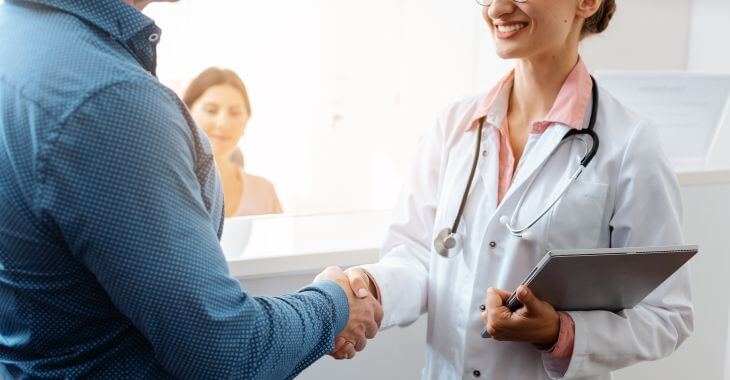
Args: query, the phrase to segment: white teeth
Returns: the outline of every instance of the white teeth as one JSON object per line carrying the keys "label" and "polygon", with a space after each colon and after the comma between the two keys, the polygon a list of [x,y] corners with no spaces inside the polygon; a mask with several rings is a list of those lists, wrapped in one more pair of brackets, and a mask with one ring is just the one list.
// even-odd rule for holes
{"label": "white teeth", "polygon": [[527,26],[527,24],[520,23],[522,24],[516,24],[504,26],[505,25],[498,25],[496,26],[499,32],[506,33],[516,31],[521,29]]}

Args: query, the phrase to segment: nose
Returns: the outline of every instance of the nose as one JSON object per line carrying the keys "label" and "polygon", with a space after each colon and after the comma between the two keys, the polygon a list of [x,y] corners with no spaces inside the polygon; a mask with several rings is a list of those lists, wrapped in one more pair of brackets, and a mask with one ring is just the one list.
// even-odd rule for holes
{"label": "nose", "polygon": [[516,6],[513,0],[493,0],[492,4],[487,8],[487,15],[491,20],[495,20],[500,18],[506,15],[514,12]]}
{"label": "nose", "polygon": [[225,112],[219,112],[215,119],[215,127],[221,129],[219,128],[223,128],[227,125],[228,121],[228,118]]}

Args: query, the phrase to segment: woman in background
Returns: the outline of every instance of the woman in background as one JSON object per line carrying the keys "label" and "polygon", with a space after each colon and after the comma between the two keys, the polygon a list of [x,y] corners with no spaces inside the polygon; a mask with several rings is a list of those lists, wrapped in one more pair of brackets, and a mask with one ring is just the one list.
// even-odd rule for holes
{"label": "woman in background", "polygon": [[273,185],[267,180],[261,177],[251,175],[245,172],[243,155],[238,147],[238,143],[244,132],[251,115],[251,107],[245,85],[237,74],[230,70],[212,67],[205,70],[194,79],[186,90],[183,99],[196,123],[204,130],[211,143],[216,163],[220,173],[224,191],[225,209],[225,217],[281,213],[282,209]]}

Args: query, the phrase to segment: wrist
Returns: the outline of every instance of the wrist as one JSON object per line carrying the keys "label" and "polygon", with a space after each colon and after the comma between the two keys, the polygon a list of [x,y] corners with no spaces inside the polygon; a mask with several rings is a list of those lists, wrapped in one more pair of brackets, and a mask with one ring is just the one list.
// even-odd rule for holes
{"label": "wrist", "polygon": [[558,341],[560,334],[561,322],[559,313],[555,310],[551,318],[551,322],[546,330],[547,332],[545,336],[541,342],[536,343],[539,347],[545,349],[549,349],[555,346]]}

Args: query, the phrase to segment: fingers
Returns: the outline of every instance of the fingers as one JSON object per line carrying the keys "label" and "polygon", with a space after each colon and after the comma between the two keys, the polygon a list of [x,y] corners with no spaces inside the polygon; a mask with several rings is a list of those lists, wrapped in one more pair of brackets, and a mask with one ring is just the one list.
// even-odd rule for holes
{"label": "fingers", "polygon": [[381,325],[381,323],[384,317],[384,312],[381,305],[378,303],[376,303],[374,313],[374,318],[378,328],[379,329]]}
{"label": "fingers", "polygon": [[346,359],[351,359],[355,357],[356,353],[356,351],[353,343],[348,341],[343,349],[344,350],[346,355]]}
{"label": "fingers", "polygon": [[360,271],[358,270],[349,270],[346,274],[350,282],[351,289],[357,297],[361,298],[365,298],[370,295],[369,288],[369,278]]}
{"label": "fingers", "polygon": [[490,288],[487,290],[486,309],[482,314],[482,315],[487,331],[494,339],[501,340],[502,336],[502,329],[509,320],[511,316],[511,311],[503,304],[511,294],[503,290],[495,288]]}
{"label": "fingers", "polygon": [[367,339],[363,339],[356,341],[356,342],[354,347],[357,352],[360,352],[364,350],[367,344]]}
{"label": "fingers", "polygon": [[337,336],[335,339],[335,344],[333,350],[330,352],[335,353],[339,351],[340,351],[347,341],[344,337],[340,336]]}
{"label": "fingers", "polygon": [[513,293],[497,288],[492,288],[500,297],[503,303],[507,301],[507,300],[511,295]]}
{"label": "fingers", "polygon": [[[505,292],[499,289],[490,287],[487,291],[486,304],[487,308],[490,309],[495,310],[501,307],[504,307],[504,301],[507,300],[503,296]],[[510,295],[508,294],[507,298]]]}
{"label": "fingers", "polygon": [[334,281],[342,279],[344,277],[344,273],[341,268],[335,266],[331,266],[326,268],[325,270],[315,277],[314,281],[330,280]]}
{"label": "fingers", "polygon": [[378,323],[373,319],[372,321],[368,321],[365,325],[365,336],[367,339],[371,339],[375,337],[379,329],[379,323]]}
{"label": "fingers", "polygon": [[537,299],[529,288],[524,285],[522,285],[517,288],[516,295],[517,293],[517,298],[524,306],[527,311],[535,309],[536,305]]}
{"label": "fingers", "polygon": [[333,357],[338,360],[351,359],[355,357],[356,353],[355,347],[352,342],[343,338],[344,343],[341,349],[330,354]]}

